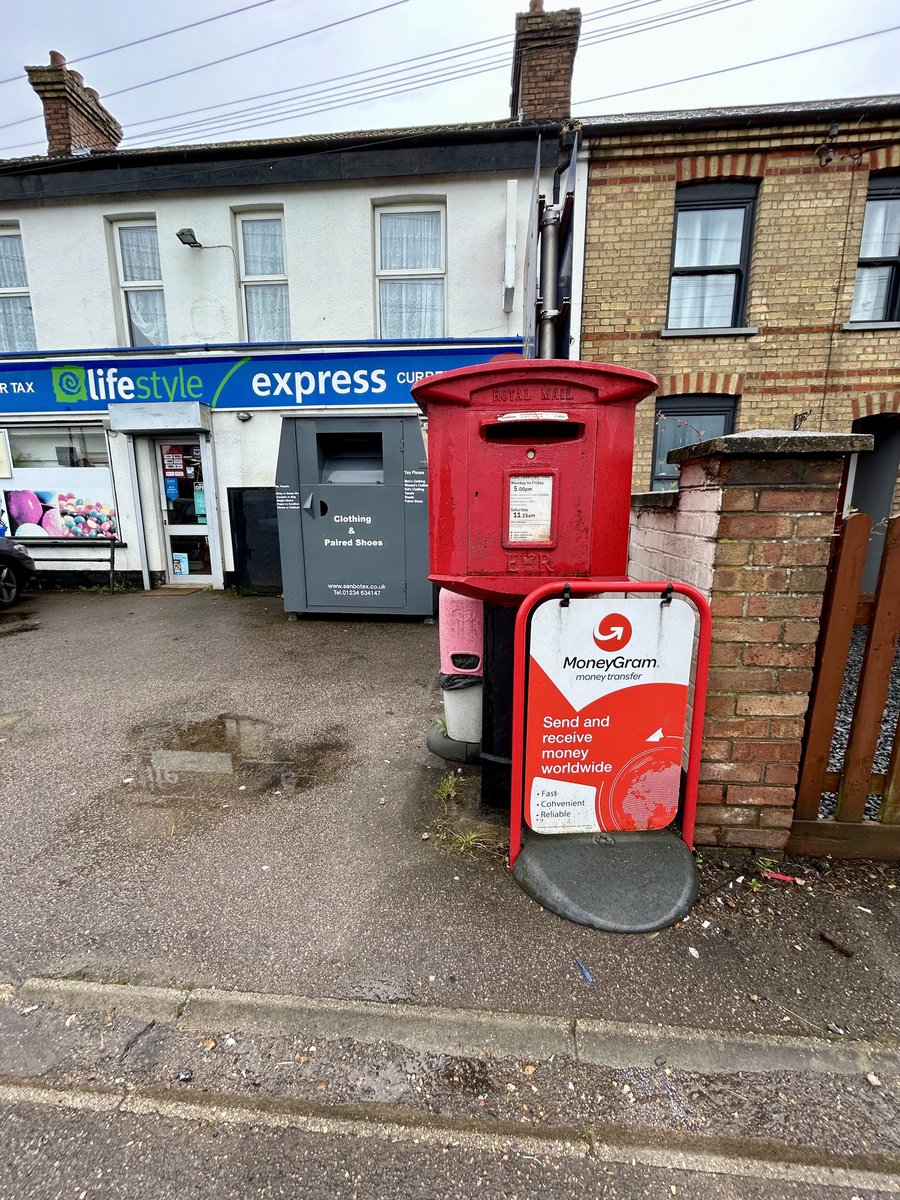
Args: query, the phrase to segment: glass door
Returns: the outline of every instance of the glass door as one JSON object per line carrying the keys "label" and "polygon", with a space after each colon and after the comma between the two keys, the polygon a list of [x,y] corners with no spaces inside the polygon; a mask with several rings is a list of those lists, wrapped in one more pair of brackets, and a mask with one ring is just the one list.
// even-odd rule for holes
{"label": "glass door", "polygon": [[181,442],[156,441],[156,454],[165,540],[167,580],[170,584],[205,585],[214,583],[207,516],[207,493],[205,485],[201,443],[189,438]]}

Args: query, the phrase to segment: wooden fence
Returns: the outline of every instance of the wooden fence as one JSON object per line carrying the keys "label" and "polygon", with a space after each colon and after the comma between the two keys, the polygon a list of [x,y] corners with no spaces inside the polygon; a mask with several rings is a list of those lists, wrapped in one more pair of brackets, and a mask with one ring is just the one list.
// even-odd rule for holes
{"label": "wooden fence", "polygon": [[[900,859],[900,737],[895,727],[887,772],[875,773],[873,761],[882,726],[900,627],[900,515],[887,521],[880,573],[874,598],[861,596],[861,580],[872,530],[871,517],[855,513],[844,522],[830,572],[800,772],[795,817],[787,847],[789,852],[846,858]],[[828,771],[829,757],[854,626],[867,625],[868,632],[844,761],[839,771]],[[832,818],[819,817],[823,793],[837,793],[837,806]],[[865,818],[868,797],[878,797],[877,819]]]}

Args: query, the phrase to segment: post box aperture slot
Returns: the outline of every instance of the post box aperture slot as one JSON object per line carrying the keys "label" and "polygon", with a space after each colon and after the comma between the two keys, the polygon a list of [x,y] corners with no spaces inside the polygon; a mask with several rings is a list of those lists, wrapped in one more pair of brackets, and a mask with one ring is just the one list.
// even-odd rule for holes
{"label": "post box aperture slot", "polygon": [[380,431],[349,431],[345,432],[319,432],[316,436],[319,473],[320,482],[327,484],[374,485],[384,483],[384,455],[382,435]]}
{"label": "post box aperture slot", "polygon": [[568,420],[523,419],[512,421],[483,421],[480,427],[481,437],[487,442],[499,444],[521,444],[540,445],[544,444],[575,441],[583,437],[585,430],[584,422]]}

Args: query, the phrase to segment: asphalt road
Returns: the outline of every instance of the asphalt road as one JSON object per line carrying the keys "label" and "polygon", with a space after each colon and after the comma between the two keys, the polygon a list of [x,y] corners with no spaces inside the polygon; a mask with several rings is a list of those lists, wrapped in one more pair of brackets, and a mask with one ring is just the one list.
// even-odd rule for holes
{"label": "asphalt road", "polygon": [[898,1192],[855,1185],[837,1187],[822,1180],[802,1184],[781,1178],[732,1177],[716,1171],[604,1162],[586,1149],[558,1155],[505,1145],[500,1138],[494,1147],[468,1146],[463,1139],[434,1144],[278,1128],[230,1125],[210,1120],[73,1111],[25,1103],[0,1107],[0,1135],[5,1149],[0,1167],[0,1200],[46,1200],[51,1197],[113,1197],[117,1200],[154,1200],[158,1197],[237,1200],[289,1197],[294,1200],[474,1200],[485,1197],[509,1200],[569,1200],[574,1196],[603,1200],[661,1200],[675,1196],[680,1200],[881,1200]]}

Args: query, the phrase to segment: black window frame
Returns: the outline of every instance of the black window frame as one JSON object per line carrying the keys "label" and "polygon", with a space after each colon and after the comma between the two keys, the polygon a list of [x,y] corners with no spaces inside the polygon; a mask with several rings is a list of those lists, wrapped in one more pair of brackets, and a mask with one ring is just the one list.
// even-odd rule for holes
{"label": "black window frame", "polygon": [[[678,185],[676,191],[670,262],[666,318],[666,332],[676,334],[689,334],[696,331],[708,332],[713,328],[732,329],[744,329],[756,204],[760,183],[750,180]],[[739,263],[723,266],[675,267],[676,256],[679,213],[690,211],[704,211],[744,208]],[[736,279],[730,326],[674,326],[670,324],[673,278],[687,276],[708,276],[716,274],[735,275]]]}
{"label": "black window frame", "polygon": [[704,434],[703,438],[698,437],[696,441],[705,440],[709,436],[723,436],[734,432],[739,398],[733,395],[709,393],[692,393],[657,398],[654,413],[650,491],[672,490],[673,486],[677,487],[678,467],[672,467],[672,474],[662,475],[657,472],[657,458],[658,438],[661,416],[681,418],[687,425],[693,425],[707,417],[721,415],[726,417],[726,427],[723,434],[711,435]]}
{"label": "black window frame", "polygon": [[[860,269],[889,266],[891,273],[886,295],[884,313],[879,317],[853,317],[851,304],[851,323],[866,324],[887,324],[900,322],[900,246],[895,256],[875,256],[863,257],[861,252],[857,260],[857,274],[854,284],[854,300]],[[870,176],[866,202],[866,210],[870,201],[890,199],[900,203],[900,174],[890,174]],[[862,249],[862,230],[860,236],[860,252]]]}

